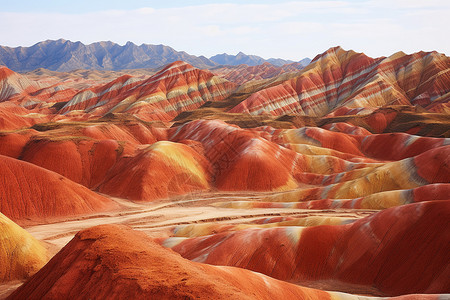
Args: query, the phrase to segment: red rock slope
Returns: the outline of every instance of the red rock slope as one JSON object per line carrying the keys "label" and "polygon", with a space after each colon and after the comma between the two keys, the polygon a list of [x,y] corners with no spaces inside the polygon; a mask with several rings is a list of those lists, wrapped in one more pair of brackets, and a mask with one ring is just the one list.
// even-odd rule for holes
{"label": "red rock slope", "polygon": [[58,173],[71,180],[90,188],[97,186],[104,178],[107,172],[117,161],[124,151],[124,147],[114,140],[94,140],[87,138],[79,137],[61,138],[45,136],[47,137],[35,137],[24,146],[21,152],[20,159],[34,164]]}
{"label": "red rock slope", "polygon": [[49,107],[55,103],[69,100],[76,94],[77,90],[59,83],[53,83],[33,80],[24,75],[16,73],[6,67],[0,66],[0,102],[7,101],[15,103],[27,108],[32,109],[37,107],[42,108]]}
{"label": "red rock slope", "polygon": [[0,211],[7,216],[16,221],[25,220],[41,221],[59,217],[64,217],[90,213],[117,208],[117,204],[111,200],[101,196],[74,182],[58,174],[26,162],[0,155]]}
{"label": "red rock slope", "polygon": [[177,254],[156,244],[144,234],[119,225],[101,225],[80,232],[43,268],[28,281],[14,292],[8,299],[166,299],[332,299],[357,299],[356,296],[325,292],[302,287],[270,278],[270,277],[239,268],[212,266],[188,261]]}
{"label": "red rock slope", "polygon": [[166,141],[161,141],[151,145],[141,151],[133,157],[124,157],[111,169],[106,177],[97,190],[103,193],[135,200],[146,201],[163,198],[179,194],[184,194],[198,190],[207,190],[210,186],[210,166],[208,161],[200,154],[188,146],[181,143],[174,143]]}
{"label": "red rock slope", "polygon": [[[423,197],[411,197],[408,191],[429,185],[441,192],[429,194],[428,200],[438,199],[446,190],[444,185],[450,181],[450,170],[447,165],[450,151],[449,139],[422,137],[403,133],[381,134],[374,135],[356,126],[335,124],[325,129],[314,127],[305,127],[297,129],[275,129],[269,126],[247,129],[216,120],[198,120],[171,128],[158,128],[143,122],[117,119],[110,122],[89,122],[72,124],[58,123],[49,124],[45,131],[25,130],[13,132],[3,132],[0,136],[0,153],[27,161],[56,172],[87,187],[111,195],[138,200],[148,201],[200,190],[216,189],[230,191],[287,191],[267,197],[266,202],[303,202],[296,207],[345,207],[378,209],[407,203],[411,201],[422,201]],[[403,194],[393,192],[397,190],[406,190]]]}
{"label": "red rock slope", "polygon": [[61,109],[59,113],[65,113],[75,110],[81,110],[98,116],[102,116],[110,112],[125,112],[137,115],[147,120],[160,120],[169,121],[182,111],[195,109],[207,101],[216,101],[224,99],[234,91],[236,85],[222,78],[214,76],[211,72],[197,69],[186,63],[178,61],[168,65],[159,72],[145,80],[140,81],[130,76],[123,76],[105,85],[97,86],[80,92]]}

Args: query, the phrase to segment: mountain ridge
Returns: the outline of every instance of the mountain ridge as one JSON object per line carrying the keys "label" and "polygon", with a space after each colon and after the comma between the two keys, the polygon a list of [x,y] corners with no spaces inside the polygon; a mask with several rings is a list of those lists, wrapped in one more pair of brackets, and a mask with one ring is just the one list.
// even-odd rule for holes
{"label": "mountain ridge", "polygon": [[260,65],[265,63],[269,63],[275,66],[281,66],[294,63],[299,63],[304,66],[308,65],[312,60],[308,58],[305,58],[299,61],[287,60],[279,58],[273,58],[265,59],[261,57],[254,55],[248,55],[242,52],[237,53],[239,54],[234,55],[230,55],[226,53],[218,54],[211,57],[209,59],[216,63],[220,65],[229,65],[234,66],[244,64],[249,66],[253,66]]}
{"label": "mountain ridge", "polygon": [[[104,41],[88,44],[84,44],[79,41],[75,42],[63,39],[39,42],[29,47],[14,47],[0,46],[0,63],[17,72],[31,71],[40,68],[44,68],[53,71],[70,71],[78,69],[113,70],[152,68],[158,68],[179,60],[184,61],[198,68],[210,68],[220,65],[220,59],[212,59],[219,56],[208,57],[191,55],[184,51],[177,51],[171,47],[160,44],[160,45],[145,44],[137,45],[129,41],[123,46],[110,41]],[[225,54],[227,64],[234,65],[245,63],[251,66],[268,62],[278,66],[294,62],[286,60],[271,58],[267,60],[255,55],[247,55],[241,52],[236,56]],[[301,63],[305,65],[309,63],[310,59],[302,59]]]}

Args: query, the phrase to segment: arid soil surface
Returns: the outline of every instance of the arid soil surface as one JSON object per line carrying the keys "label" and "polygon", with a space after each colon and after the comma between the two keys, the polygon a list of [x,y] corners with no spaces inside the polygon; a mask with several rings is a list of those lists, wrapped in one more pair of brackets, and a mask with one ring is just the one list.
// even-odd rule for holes
{"label": "arid soil surface", "polygon": [[153,237],[166,237],[171,236],[171,231],[174,226],[180,225],[206,223],[212,222],[216,224],[240,224],[262,218],[280,216],[302,217],[313,216],[335,216],[356,219],[370,215],[375,211],[369,210],[334,209],[324,210],[298,209],[234,209],[215,207],[211,204],[233,200],[239,201],[248,200],[256,201],[264,196],[270,195],[270,193],[254,193],[250,192],[234,193],[221,193],[194,194],[160,201],[156,203],[144,203],[132,202],[118,198],[111,198],[126,208],[117,212],[101,213],[79,218],[70,219],[55,223],[30,226],[24,228],[38,239],[53,244],[60,250],[79,230],[102,224],[120,224],[127,225],[135,229],[140,230]]}

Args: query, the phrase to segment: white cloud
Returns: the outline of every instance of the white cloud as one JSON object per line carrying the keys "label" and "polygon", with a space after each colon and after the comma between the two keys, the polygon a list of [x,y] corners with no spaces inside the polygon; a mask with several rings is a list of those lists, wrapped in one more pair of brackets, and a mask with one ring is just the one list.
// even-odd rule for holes
{"label": "white cloud", "polygon": [[229,30],[231,34],[240,35],[249,35],[254,34],[260,32],[259,28],[258,27],[246,26],[240,26],[236,27],[233,27],[229,29]]}
{"label": "white cloud", "polygon": [[372,0],[367,3],[374,7],[378,7],[394,9],[418,9],[431,8],[436,7],[450,9],[450,2],[447,0],[425,0],[427,1],[421,0]]}
{"label": "white cloud", "polygon": [[201,29],[206,36],[211,37],[215,37],[219,36],[223,34],[222,30],[216,25],[210,25],[206,26]]}
{"label": "white cloud", "polygon": [[137,8],[137,12],[141,14],[146,15],[153,14],[155,11],[155,9],[150,7],[143,7],[138,9]]}
{"label": "white cloud", "polygon": [[348,49],[366,52],[370,56],[388,55],[400,50],[411,52],[422,50],[435,50],[450,54],[450,40],[446,37],[449,26],[450,5],[445,1],[434,0],[426,1],[410,1],[380,0],[378,1],[297,1],[273,4],[214,4],[158,9],[147,7],[134,10],[113,10],[80,14],[42,13],[0,13],[0,44],[14,46],[26,46],[42,40],[63,38],[88,43],[104,40],[109,40],[123,44],[129,40],[136,43],[165,44],[192,54],[209,56],[225,52],[234,54],[240,51],[265,57],[280,57],[298,60],[306,56],[312,57],[335,45],[341,45]]}

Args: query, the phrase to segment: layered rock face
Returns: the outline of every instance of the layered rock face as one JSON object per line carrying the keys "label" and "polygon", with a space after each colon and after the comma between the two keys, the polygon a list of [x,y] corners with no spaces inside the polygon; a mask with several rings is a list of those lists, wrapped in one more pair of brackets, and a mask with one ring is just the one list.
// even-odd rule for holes
{"label": "layered rock face", "polygon": [[59,113],[65,113],[75,110],[82,110],[87,113],[101,116],[108,113],[123,112],[138,115],[145,119],[169,121],[182,111],[195,109],[207,101],[217,101],[226,98],[234,90],[235,85],[206,71],[199,70],[183,62],[175,62],[151,77],[143,81],[136,81],[133,77],[127,76],[120,77],[104,86],[100,86],[80,92],[61,109]]}
{"label": "layered rock face", "polygon": [[[218,189],[224,191],[289,191],[265,197],[267,202],[298,202],[295,207],[337,208],[342,207],[377,209],[421,201],[441,199],[447,190],[450,179],[448,161],[450,148],[448,139],[415,136],[403,133],[373,135],[362,129],[353,128],[351,134],[314,127],[305,127],[298,129],[276,129],[269,127],[246,129],[217,120],[197,120],[173,128],[155,127],[136,120],[124,122],[117,120],[109,124],[96,122],[79,123],[75,126],[63,123],[40,132],[28,129],[14,132],[4,132],[0,137],[0,153],[17,159],[13,164],[24,165],[23,160],[55,172],[90,189],[114,196],[143,201],[150,201],[180,194]],[[355,130],[359,130],[359,134],[353,134]],[[235,201],[231,206],[239,205]]]}
{"label": "layered rock face", "polygon": [[[32,120],[56,114],[48,120],[60,121],[64,119],[85,120],[104,116],[109,113],[126,113],[133,114],[145,120],[158,120],[169,121],[179,116],[183,112],[195,110],[203,106],[219,108],[219,111],[199,110],[205,113],[241,113],[276,117],[286,115],[333,118],[348,121],[344,116],[359,116],[353,122],[358,126],[362,125],[373,133],[381,133],[397,123],[398,111],[378,111],[382,107],[405,106],[439,114],[448,114],[448,89],[450,61],[445,55],[434,52],[420,52],[409,55],[399,52],[387,58],[370,58],[363,54],[335,47],[318,56],[303,70],[297,63],[277,67],[266,64],[251,67],[243,66],[229,71],[217,69],[216,73],[230,80],[215,76],[209,71],[197,69],[186,63],[177,61],[165,67],[150,77],[123,75],[105,84],[98,84],[81,76],[82,85],[73,85],[74,78],[59,83],[34,76],[34,80],[3,67],[0,76],[2,86],[0,100],[14,103],[31,110],[32,114],[17,111],[13,113],[22,119],[24,114],[29,124],[18,124],[19,128],[45,120]],[[410,131],[414,134],[421,131],[421,127],[411,126]],[[413,116],[411,120],[401,119],[402,124],[424,116]],[[237,85],[249,80],[245,85]]]}
{"label": "layered rock face", "polygon": [[39,221],[49,220],[61,217],[87,214],[104,210],[109,210],[118,208],[117,204],[109,199],[101,196],[93,192],[85,187],[70,180],[56,173],[29,163],[12,158],[0,155],[0,182],[2,182],[0,189],[0,206],[1,212],[11,219],[19,221],[24,219]]}
{"label": "layered rock face", "polygon": [[363,54],[350,51],[345,51],[339,47],[331,49],[315,58],[310,65],[300,72],[298,76],[275,86],[257,92],[231,110],[231,112],[247,112],[253,114],[269,113],[273,115],[294,114],[313,116],[337,116],[351,114],[369,113],[375,108],[386,105],[418,105],[428,110],[438,112],[448,110],[448,86],[450,61],[445,55],[434,52],[427,53],[421,52],[409,55],[399,52],[387,58],[372,59]]}

